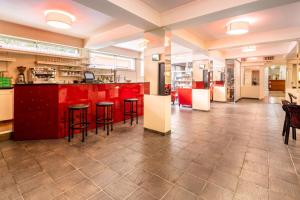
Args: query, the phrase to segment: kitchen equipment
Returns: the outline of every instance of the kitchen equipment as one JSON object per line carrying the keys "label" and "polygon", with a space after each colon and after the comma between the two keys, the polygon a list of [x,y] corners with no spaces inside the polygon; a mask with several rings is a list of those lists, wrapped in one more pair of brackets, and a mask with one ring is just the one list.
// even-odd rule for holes
{"label": "kitchen equipment", "polygon": [[18,66],[20,67],[17,67],[17,69],[19,73],[16,81],[17,84],[25,84],[26,83],[25,79],[25,75],[24,72],[26,71],[26,67],[22,66]]}
{"label": "kitchen equipment", "polygon": [[32,83],[55,83],[56,81],[55,77],[56,75],[56,69],[53,67],[44,67],[40,66],[38,67],[30,68],[28,72],[28,81]]}

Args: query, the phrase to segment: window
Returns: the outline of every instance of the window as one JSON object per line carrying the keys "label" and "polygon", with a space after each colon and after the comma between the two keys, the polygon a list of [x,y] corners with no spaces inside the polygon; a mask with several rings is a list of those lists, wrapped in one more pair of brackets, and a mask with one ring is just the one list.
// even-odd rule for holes
{"label": "window", "polygon": [[92,67],[100,69],[109,69],[128,70],[135,70],[136,66],[136,59],[122,56],[115,55],[92,51],[90,51],[89,56],[90,56],[89,61],[90,59],[90,67]]}
{"label": "window", "polygon": [[15,50],[25,51],[29,52],[42,53],[54,55],[66,56],[75,57],[80,57],[80,52],[79,48],[71,47],[62,45],[54,44],[32,40],[19,38],[10,36],[0,35],[0,48]]}
{"label": "window", "polygon": [[116,56],[116,69],[134,70],[135,70],[135,59],[131,58],[122,57]]}
{"label": "window", "polygon": [[90,55],[90,66],[93,67],[101,69],[113,69],[115,65],[115,57],[111,55],[109,55],[98,53],[91,52]]}

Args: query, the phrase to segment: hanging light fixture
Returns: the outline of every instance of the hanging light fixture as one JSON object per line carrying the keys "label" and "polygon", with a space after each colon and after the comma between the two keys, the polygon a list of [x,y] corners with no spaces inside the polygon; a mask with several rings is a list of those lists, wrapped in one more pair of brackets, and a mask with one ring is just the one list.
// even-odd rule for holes
{"label": "hanging light fixture", "polygon": [[44,13],[44,14],[46,18],[46,23],[50,26],[61,29],[67,29],[71,28],[72,24],[76,19],[76,17],[69,13],[64,11],[58,10],[46,10]]}
{"label": "hanging light fixture", "polygon": [[227,34],[232,35],[240,35],[245,34],[249,32],[249,27],[250,23],[248,21],[240,20],[242,21],[237,20],[233,20],[235,21],[232,21],[226,24],[227,28]]}
{"label": "hanging light fixture", "polygon": [[251,52],[256,51],[256,46],[254,45],[250,45],[252,46],[247,46],[242,48],[242,51],[245,52]]}

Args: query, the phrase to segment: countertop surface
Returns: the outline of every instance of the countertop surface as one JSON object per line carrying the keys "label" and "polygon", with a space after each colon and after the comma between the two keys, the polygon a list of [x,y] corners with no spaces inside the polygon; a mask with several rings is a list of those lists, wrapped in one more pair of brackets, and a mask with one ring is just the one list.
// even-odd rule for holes
{"label": "countertop surface", "polygon": [[0,87],[0,91],[1,90],[13,89],[13,87]]}

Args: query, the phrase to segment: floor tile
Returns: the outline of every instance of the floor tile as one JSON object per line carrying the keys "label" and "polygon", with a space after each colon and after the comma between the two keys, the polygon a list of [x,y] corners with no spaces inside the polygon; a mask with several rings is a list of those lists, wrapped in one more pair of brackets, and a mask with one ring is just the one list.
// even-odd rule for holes
{"label": "floor tile", "polygon": [[264,175],[262,175],[258,173],[246,170],[247,169],[243,169],[241,173],[240,178],[241,179],[251,182],[252,182],[258,185],[267,189],[268,189],[269,184],[268,181],[269,177]]}
{"label": "floor tile", "polygon": [[205,184],[205,181],[187,173],[184,173],[176,182],[176,184],[197,195],[199,195],[203,189]]}
{"label": "floor tile", "polygon": [[193,163],[188,167],[187,172],[197,177],[202,179],[207,180],[212,173],[213,169],[212,167],[203,166],[198,164]]}
{"label": "floor tile", "polygon": [[156,198],[148,192],[145,190],[141,188],[138,189],[129,196],[126,200],[157,200],[157,198]]}
{"label": "floor tile", "polygon": [[171,188],[172,186],[173,185],[159,177],[154,175],[155,176],[151,176],[151,178],[146,179],[140,186],[145,190],[150,193],[155,197],[159,199],[162,198]]}
{"label": "floor tile", "polygon": [[82,175],[82,173],[76,170],[76,171],[73,172],[57,180],[56,183],[60,189],[64,192],[65,192],[71,189],[77,184],[87,179]]}
{"label": "floor tile", "polygon": [[118,200],[124,199],[130,195],[132,193],[138,188],[138,186],[126,178],[120,178],[122,179],[117,179],[105,188],[104,191],[115,199]]}
{"label": "floor tile", "polygon": [[178,186],[174,186],[162,199],[163,200],[183,200],[181,199],[188,200],[197,200],[197,196],[194,194]]}
{"label": "floor tile", "polygon": [[96,193],[100,191],[101,190],[97,187],[91,182],[87,180],[86,180],[84,181],[83,181],[78,184],[70,190],[68,191],[64,194],[68,199],[75,200],[81,200],[86,199],[90,197]]}
{"label": "floor tile", "polygon": [[223,188],[217,186],[213,184],[207,183],[204,189],[200,195],[203,199],[210,200],[232,200],[233,196],[233,193],[230,191]]}
{"label": "floor tile", "polygon": [[237,177],[233,175],[216,170],[214,170],[210,177],[209,176],[208,182],[212,183],[229,190],[233,192],[235,191],[238,181],[238,177]]}
{"label": "floor tile", "polygon": [[240,178],[238,185],[235,195],[235,198],[238,199],[242,200],[245,199],[253,199],[253,200],[257,199],[264,200],[268,200],[268,190],[255,184],[251,182],[242,180]]}
{"label": "floor tile", "polygon": [[121,177],[120,176],[120,175],[114,171],[108,168],[104,168],[106,169],[101,170],[101,172],[95,176],[91,178],[96,184],[98,186],[102,188],[106,187],[108,185],[115,180]]}

